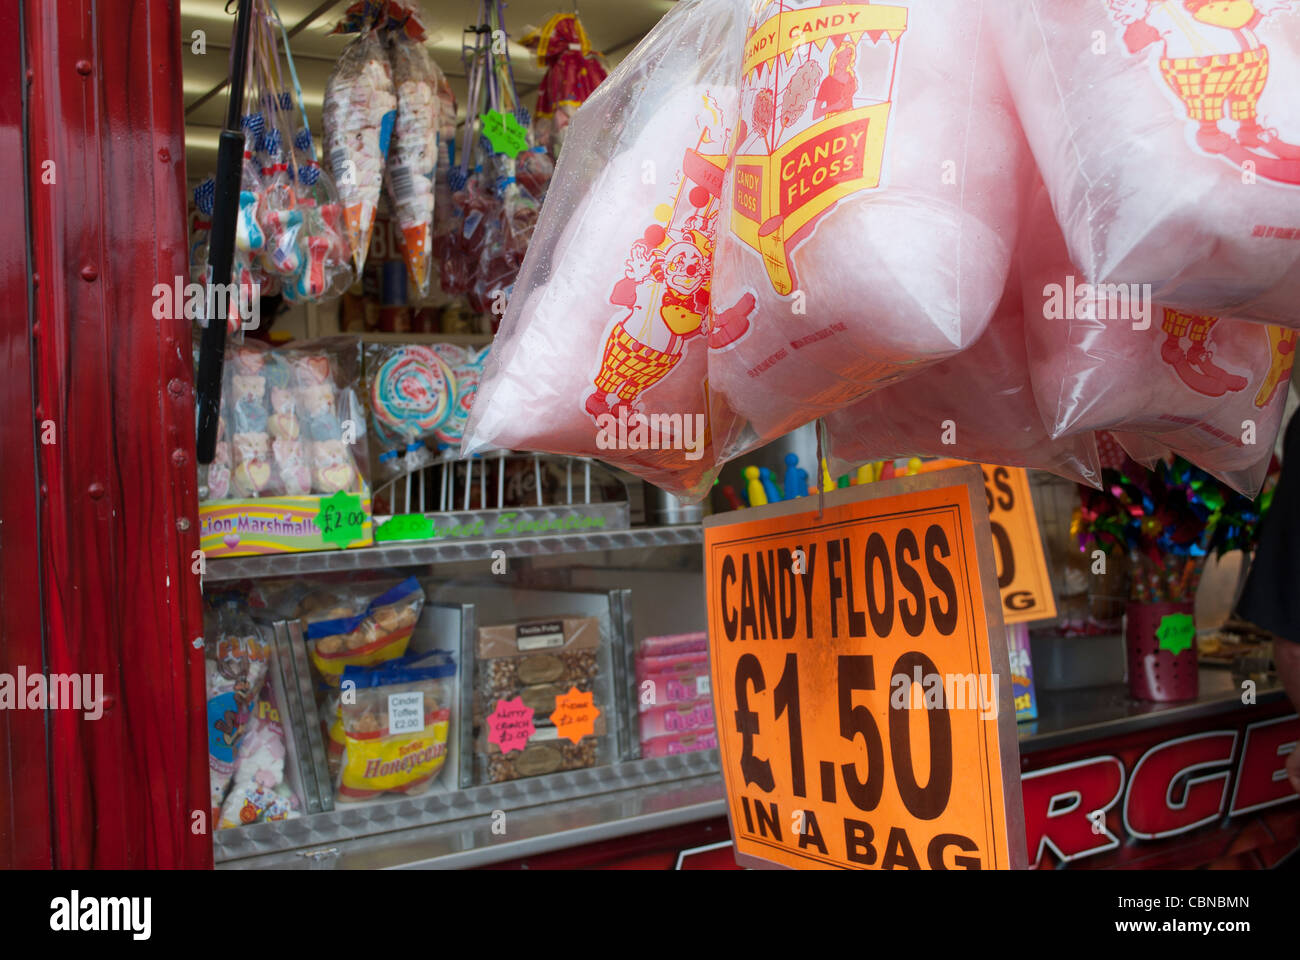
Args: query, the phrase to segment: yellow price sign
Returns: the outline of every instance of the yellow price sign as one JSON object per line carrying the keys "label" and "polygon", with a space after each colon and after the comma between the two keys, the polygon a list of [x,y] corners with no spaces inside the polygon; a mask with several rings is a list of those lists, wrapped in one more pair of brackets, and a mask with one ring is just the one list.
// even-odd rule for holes
{"label": "yellow price sign", "polygon": [[[983,477],[986,503],[997,559],[998,585],[1001,593],[1003,619],[1008,625],[1056,617],[1057,613],[1044,550],[1025,468],[980,465]],[[920,472],[927,473],[963,465],[965,461],[946,459],[924,462]]]}

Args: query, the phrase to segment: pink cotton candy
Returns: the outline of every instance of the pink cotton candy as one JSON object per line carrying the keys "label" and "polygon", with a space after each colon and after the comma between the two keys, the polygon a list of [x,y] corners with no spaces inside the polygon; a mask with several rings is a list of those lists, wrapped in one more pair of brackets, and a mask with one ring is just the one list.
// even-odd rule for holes
{"label": "pink cotton candy", "polygon": [[835,475],[864,462],[914,456],[941,456],[994,464],[1049,470],[1074,481],[1098,485],[1100,473],[1096,443],[1091,433],[1053,440],[1045,428],[1034,399],[1025,347],[1024,318],[1019,281],[1014,273],[996,313],[979,341],[970,349],[899,384],[884,389],[826,419]]}
{"label": "pink cotton candy", "polygon": [[[709,385],[742,420],[721,451],[728,458],[964,350],[979,338],[1001,296],[1014,246],[1018,208],[1015,199],[1029,164],[997,66],[983,42],[980,0],[838,6],[797,1],[755,5],[740,95],[743,125],[727,176],[714,270],[714,298],[719,308],[753,296],[757,305],[750,319],[717,317],[710,339]],[[804,104],[809,78],[817,78],[817,93]],[[783,40],[797,31],[803,42],[791,48]],[[822,25],[839,14],[843,28]]]}
{"label": "pink cotton candy", "polygon": [[1177,453],[1250,496],[1257,492],[1264,478],[1285,403],[1297,333],[1281,327],[1188,312],[1143,300],[1141,288],[1106,291],[1088,287],[1069,261],[1061,230],[1053,218],[1045,192],[1039,194],[1031,212],[1022,258],[1028,355],[1035,398],[1049,432],[1059,438],[1110,428],[1134,458],[1148,463],[1168,450]]}
{"label": "pink cotton candy", "polygon": [[1098,283],[1150,283],[1155,301],[1189,311],[1300,327],[1300,95],[1300,16],[1292,0],[990,0],[997,12],[995,33],[1021,119],[1075,263],[1084,279]]}
{"label": "pink cotton candy", "polygon": [[574,116],[570,133],[468,420],[463,448],[466,453],[498,447],[600,457],[677,493],[702,494],[714,462],[707,418],[706,343],[714,237],[718,222],[722,174],[735,122],[735,86],[744,44],[741,0],[689,0],[676,6]]}

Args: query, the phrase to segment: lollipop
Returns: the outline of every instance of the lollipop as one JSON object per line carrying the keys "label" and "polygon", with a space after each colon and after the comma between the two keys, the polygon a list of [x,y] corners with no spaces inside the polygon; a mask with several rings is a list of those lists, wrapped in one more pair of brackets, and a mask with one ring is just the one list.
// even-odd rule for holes
{"label": "lollipop", "polygon": [[455,387],[455,376],[445,362],[430,348],[417,345],[396,347],[373,375],[371,385],[372,410],[378,426],[391,437],[414,440],[432,433],[447,417]]}
{"label": "lollipop", "polygon": [[453,367],[456,387],[454,402],[446,419],[435,431],[435,437],[441,442],[455,446],[460,444],[471,406],[474,400],[488,353],[488,347],[478,352],[471,350],[462,351],[461,360]]}

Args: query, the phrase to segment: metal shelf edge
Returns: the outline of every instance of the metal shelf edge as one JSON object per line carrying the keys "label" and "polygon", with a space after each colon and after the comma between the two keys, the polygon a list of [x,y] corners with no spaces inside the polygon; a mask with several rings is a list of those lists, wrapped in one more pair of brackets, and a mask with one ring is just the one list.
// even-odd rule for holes
{"label": "metal shelf edge", "polygon": [[703,777],[722,783],[717,749],[658,758],[627,761],[601,766],[456,790],[432,791],[418,797],[398,797],[367,804],[338,804],[330,811],[274,823],[260,823],[219,831],[214,838],[214,857],[218,864],[251,859],[262,860],[266,855],[353,843],[361,837],[371,840],[387,834],[446,828],[451,831],[473,830],[483,825],[499,809],[510,816],[533,817],[539,811],[558,810],[602,796],[629,796],[640,790],[676,789],[676,785]]}
{"label": "metal shelf edge", "polygon": [[468,869],[541,854],[726,815],[722,780],[716,776],[701,776],[679,781],[636,787],[575,801],[549,803],[511,813],[510,830],[516,837],[495,837],[482,817],[476,826],[454,821],[353,839],[330,845],[324,857],[317,851],[286,851],[217,864],[218,869],[306,868],[345,869]]}
{"label": "metal shelf edge", "polygon": [[271,554],[208,560],[204,584],[246,579],[274,577],[345,570],[358,570],[492,559],[493,551],[503,550],[508,558],[697,544],[703,541],[702,526],[693,525],[646,527],[599,532],[565,533],[525,537],[439,542],[412,541],[338,551]]}

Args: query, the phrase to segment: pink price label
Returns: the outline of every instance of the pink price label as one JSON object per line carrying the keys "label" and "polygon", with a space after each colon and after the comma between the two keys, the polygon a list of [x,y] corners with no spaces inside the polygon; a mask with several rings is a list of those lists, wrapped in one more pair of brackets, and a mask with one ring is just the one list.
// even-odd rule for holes
{"label": "pink price label", "polygon": [[503,753],[523,750],[528,741],[535,732],[533,720],[534,710],[523,703],[520,697],[509,700],[499,700],[495,710],[487,718],[489,730],[488,742],[498,745]]}

